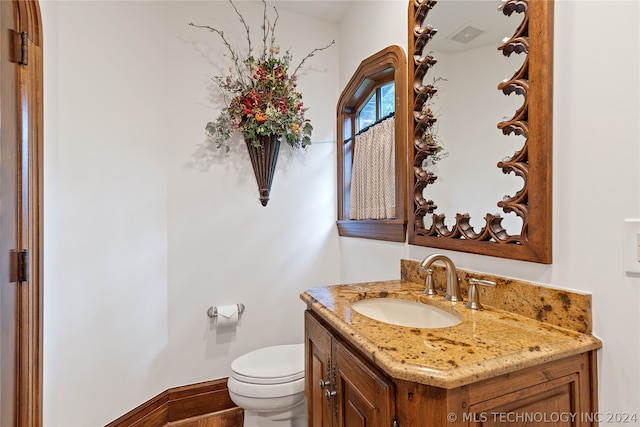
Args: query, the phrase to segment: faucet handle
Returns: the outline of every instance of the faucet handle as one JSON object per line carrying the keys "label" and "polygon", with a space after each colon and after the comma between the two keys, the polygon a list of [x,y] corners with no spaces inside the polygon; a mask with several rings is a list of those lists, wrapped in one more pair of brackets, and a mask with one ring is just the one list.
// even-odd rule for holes
{"label": "faucet handle", "polygon": [[470,284],[479,284],[481,285],[495,287],[496,285],[496,283],[492,281],[480,279],[477,279],[472,277],[468,279],[468,280]]}
{"label": "faucet handle", "polygon": [[424,294],[429,295],[436,295],[437,293],[433,280],[433,269],[427,267],[426,271],[427,275],[426,280],[425,290],[423,292]]}
{"label": "faucet handle", "polygon": [[473,278],[469,278],[469,283],[468,300],[464,307],[476,310],[482,309],[479,299],[479,294],[477,289],[477,285],[491,286],[495,288],[496,283],[492,281],[484,280]]}

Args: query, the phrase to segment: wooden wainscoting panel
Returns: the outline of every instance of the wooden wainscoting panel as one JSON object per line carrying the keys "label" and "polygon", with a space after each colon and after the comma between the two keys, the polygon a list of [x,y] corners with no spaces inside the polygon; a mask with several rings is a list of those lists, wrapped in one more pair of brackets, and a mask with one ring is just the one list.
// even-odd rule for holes
{"label": "wooden wainscoting panel", "polygon": [[167,427],[242,427],[244,422],[243,413],[243,409],[236,407],[214,413],[214,414],[203,415],[180,421],[171,422],[167,424]]}
{"label": "wooden wainscoting panel", "polygon": [[[229,396],[227,385],[227,378],[172,388],[163,392],[105,426],[106,427],[163,427],[176,425],[194,427],[207,427],[211,426],[222,427],[242,427],[243,411],[232,402]],[[175,424],[183,421],[188,422],[196,422],[196,424]],[[240,423],[237,423],[238,415],[239,411]],[[237,409],[237,411],[227,411],[231,409]]]}
{"label": "wooden wainscoting panel", "polygon": [[168,397],[167,390],[139,406],[121,417],[110,423],[105,427],[164,427],[168,418],[168,404],[167,406]]}
{"label": "wooden wainscoting panel", "polygon": [[236,407],[230,398],[227,386],[227,378],[220,380],[211,381],[169,389],[168,410],[168,422],[178,421],[201,415],[214,413],[231,408]]}

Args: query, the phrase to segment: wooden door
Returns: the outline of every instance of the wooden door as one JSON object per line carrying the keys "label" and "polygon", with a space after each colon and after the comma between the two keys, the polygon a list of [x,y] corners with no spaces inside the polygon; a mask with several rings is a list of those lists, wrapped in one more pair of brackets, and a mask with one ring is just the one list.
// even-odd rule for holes
{"label": "wooden door", "polygon": [[17,424],[16,406],[18,400],[17,363],[18,335],[18,304],[17,251],[20,241],[20,218],[18,211],[20,204],[19,178],[20,174],[18,129],[17,66],[12,60],[11,54],[12,42],[10,38],[12,34],[7,29],[15,30],[14,14],[15,8],[14,2],[0,1],[1,32],[0,37],[0,174],[0,365],[0,425],[13,426]]}
{"label": "wooden door", "polygon": [[0,389],[0,426],[32,427],[41,425],[41,282],[41,249],[42,179],[41,175],[42,119],[42,62],[40,15],[37,1],[5,1],[0,1]]}
{"label": "wooden door", "polygon": [[338,427],[391,427],[395,417],[395,411],[394,388],[393,384],[379,374],[363,360],[338,341],[334,341],[333,362],[336,368],[336,391],[335,402],[337,406],[338,418]]}
{"label": "wooden door", "polygon": [[309,427],[331,427],[334,417],[330,394],[328,399],[326,392],[330,393],[334,390],[331,365],[332,349],[332,335],[307,311],[305,317],[306,364],[305,371],[305,393],[307,398]]}

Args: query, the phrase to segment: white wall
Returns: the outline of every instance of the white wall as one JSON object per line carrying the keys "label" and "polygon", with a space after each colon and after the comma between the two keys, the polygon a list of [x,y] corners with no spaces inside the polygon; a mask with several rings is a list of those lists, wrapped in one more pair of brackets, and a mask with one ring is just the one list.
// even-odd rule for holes
{"label": "white wall", "polygon": [[[45,34],[45,269],[44,422],[46,426],[102,426],[168,388],[228,376],[231,359],[260,346],[303,341],[301,292],[316,285],[339,282],[338,238],[335,228],[335,103],[339,93],[337,67],[338,45],[311,58],[299,84],[314,129],[313,144],[304,154],[282,147],[268,208],[262,207],[247,152],[241,145],[226,156],[202,149],[205,124],[219,112],[209,80],[225,62],[223,44],[214,34],[187,26],[188,21],[222,28],[227,36],[243,43],[243,29],[228,2],[45,1],[41,4]],[[326,45],[338,33],[335,25],[280,11],[276,40],[299,61],[314,48]],[[242,302],[247,307],[236,330],[221,331],[212,326],[206,314],[208,306]],[[256,30],[262,23],[261,8],[245,3],[238,6]]]}
{"label": "white wall", "polygon": [[161,33],[162,17],[150,16],[144,29],[139,25],[149,10],[141,3],[119,4],[78,2],[43,4],[45,71],[45,235],[45,254],[44,361],[45,425],[100,425],[143,398],[141,393],[151,394],[166,387],[166,378],[147,375],[156,357],[168,344],[167,319],[168,299],[167,264],[167,157],[168,142],[163,126],[169,111],[163,89],[163,51],[155,36]]}
{"label": "white wall", "polygon": [[[542,265],[455,252],[437,250],[451,256],[458,267],[536,282],[556,287],[573,289],[593,293],[594,334],[603,340],[604,346],[599,353],[599,399],[601,412],[640,414],[640,276],[625,275],[622,264],[622,223],[625,218],[640,218],[640,103],[639,99],[640,5],[638,1],[599,1],[555,0],[554,112],[553,265]],[[406,1],[372,2],[365,7],[351,10],[345,20],[350,26],[341,28],[342,42],[340,75],[343,86],[354,67],[341,59],[365,57],[387,45],[405,39],[391,29],[406,29]],[[398,259],[404,257],[419,260],[436,250],[402,244],[343,238],[341,244],[341,281],[347,282],[398,277]],[[390,32],[377,32],[372,38],[366,29],[382,25]]]}

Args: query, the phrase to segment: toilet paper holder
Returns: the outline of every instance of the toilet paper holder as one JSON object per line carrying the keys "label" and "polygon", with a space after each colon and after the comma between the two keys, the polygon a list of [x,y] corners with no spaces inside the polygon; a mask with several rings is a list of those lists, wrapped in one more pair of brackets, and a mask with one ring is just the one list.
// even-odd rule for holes
{"label": "toilet paper holder", "polygon": [[[217,318],[218,314],[218,307],[216,306],[212,306],[214,307],[209,307],[207,313],[208,317],[213,318]],[[239,316],[245,309],[245,305],[241,303],[237,303],[239,304],[236,304],[237,308],[237,312]]]}

